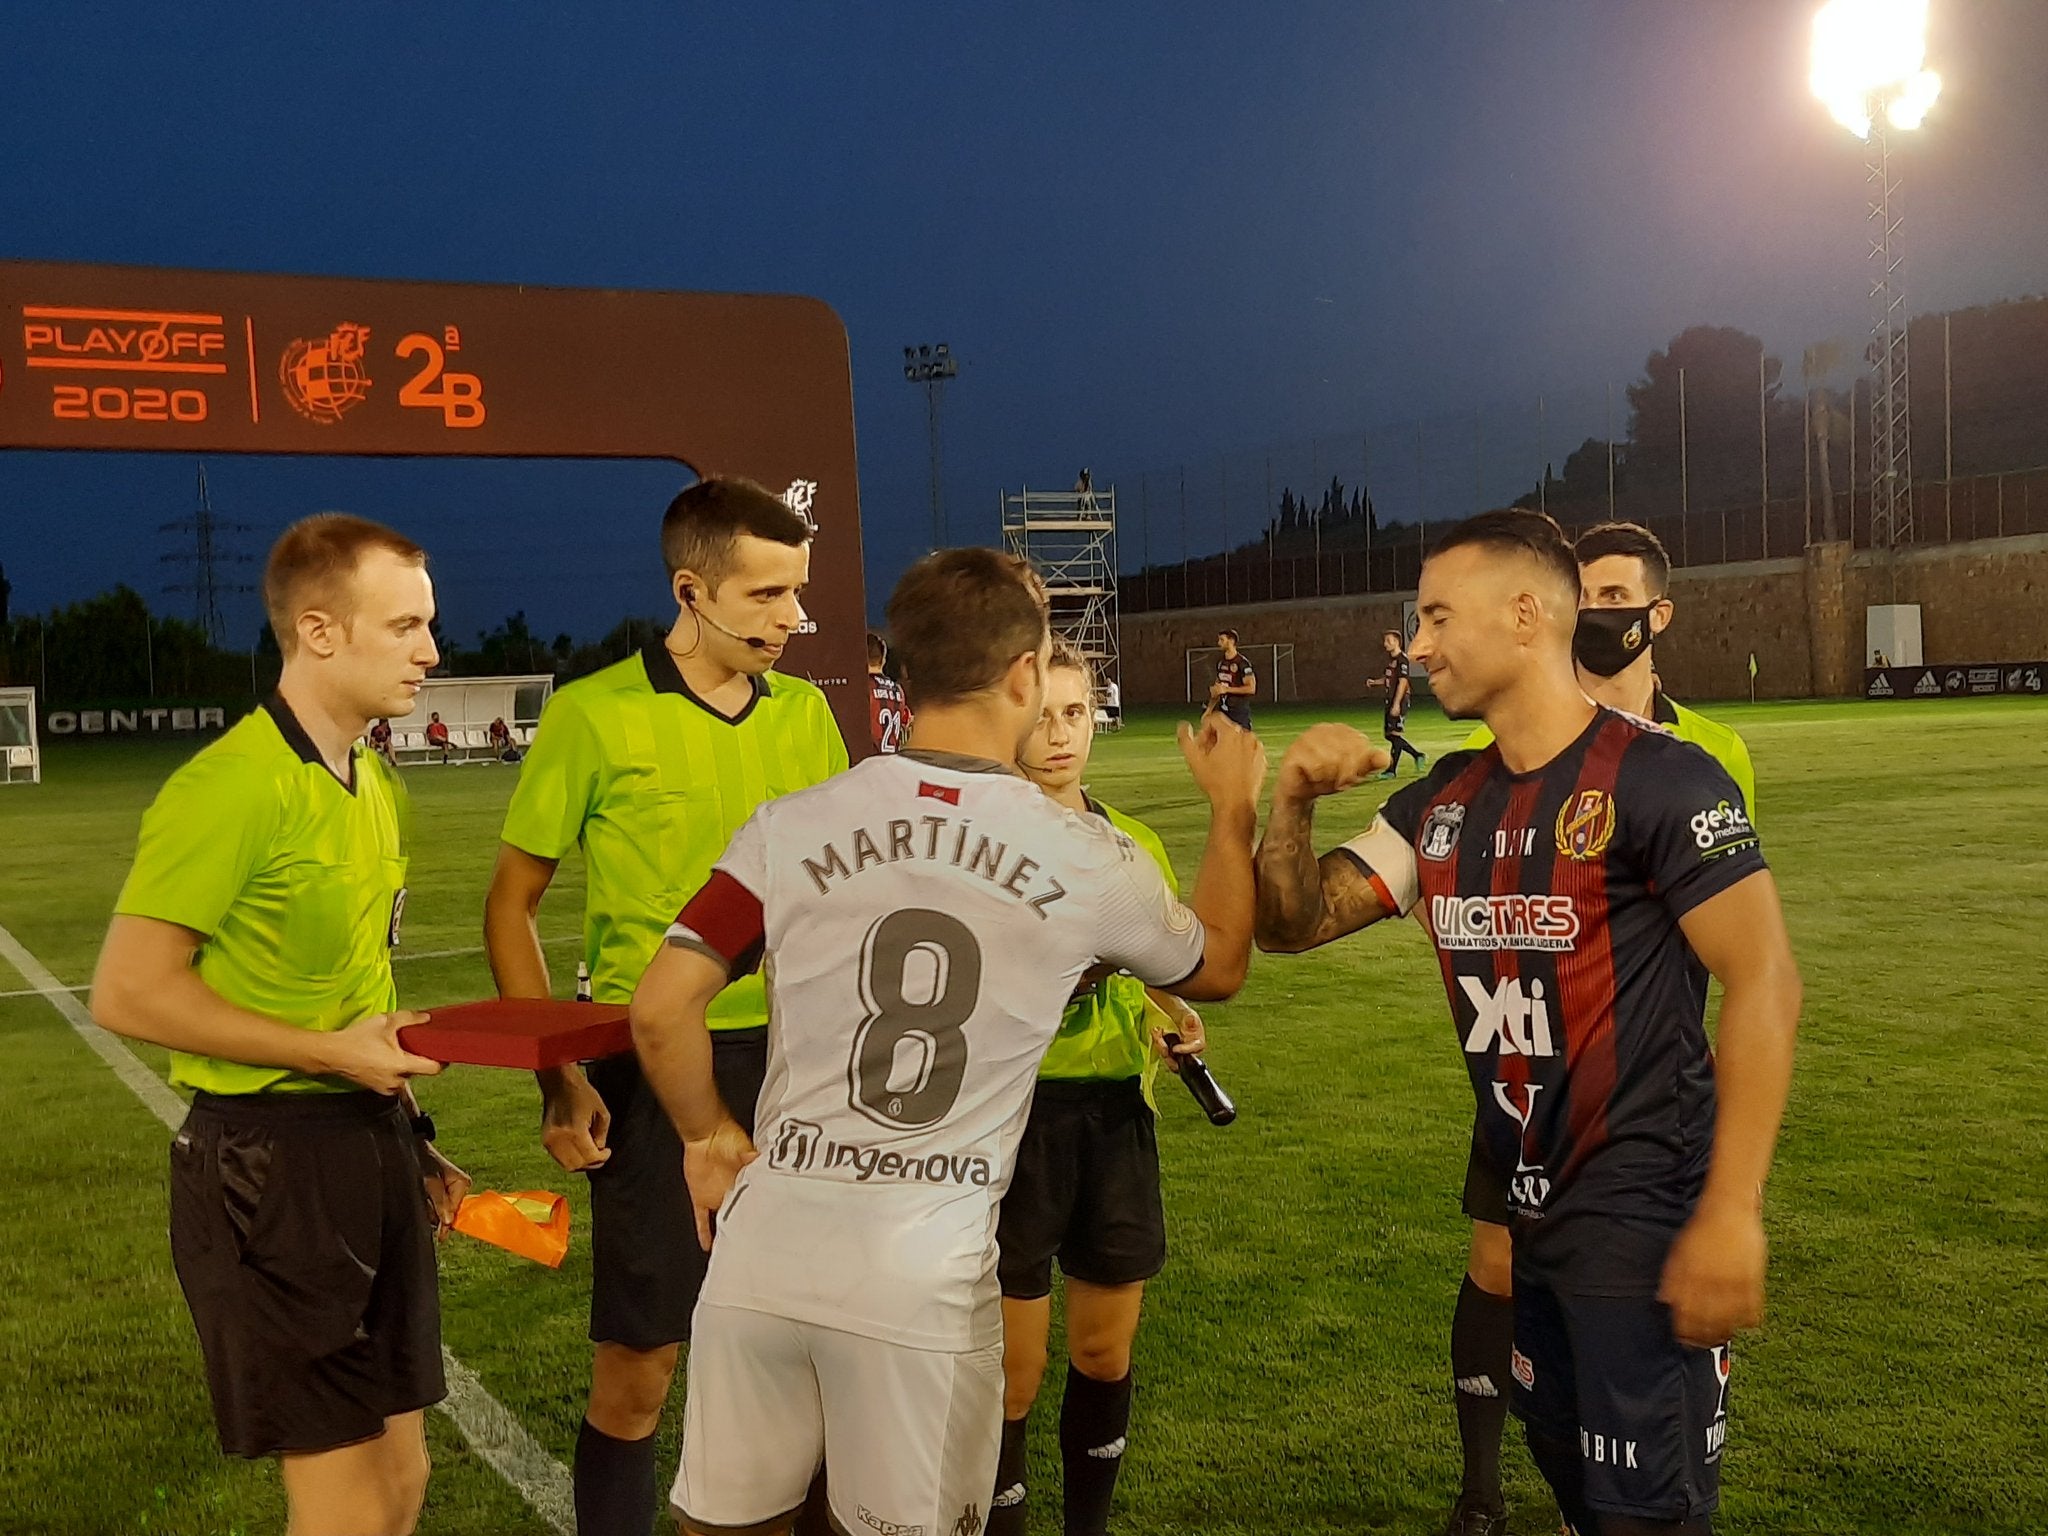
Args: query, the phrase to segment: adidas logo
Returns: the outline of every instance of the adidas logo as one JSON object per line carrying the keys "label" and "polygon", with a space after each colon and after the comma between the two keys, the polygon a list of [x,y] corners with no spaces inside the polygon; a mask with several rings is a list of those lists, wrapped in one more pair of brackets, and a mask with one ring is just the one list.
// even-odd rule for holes
{"label": "adidas logo", "polygon": [[1872,684],[1869,690],[1869,697],[1890,697],[1894,695],[1894,690],[1888,678],[1880,674]]}
{"label": "adidas logo", "polygon": [[1098,1447],[1089,1448],[1086,1454],[1091,1458],[1108,1460],[1118,1459],[1124,1454],[1127,1447],[1127,1437],[1120,1436],[1112,1442]]}
{"label": "adidas logo", "polygon": [[1457,1377],[1454,1382],[1456,1391],[1472,1396],[1484,1398],[1498,1398],[1500,1394],[1488,1375]]}
{"label": "adidas logo", "polygon": [[1027,1496],[1027,1485],[1020,1481],[1000,1490],[992,1500],[992,1508],[1000,1509],[1016,1507],[1023,1504]]}
{"label": "adidas logo", "polygon": [[1913,688],[1913,694],[1923,696],[1940,694],[1941,686],[1932,670],[1924,672]]}

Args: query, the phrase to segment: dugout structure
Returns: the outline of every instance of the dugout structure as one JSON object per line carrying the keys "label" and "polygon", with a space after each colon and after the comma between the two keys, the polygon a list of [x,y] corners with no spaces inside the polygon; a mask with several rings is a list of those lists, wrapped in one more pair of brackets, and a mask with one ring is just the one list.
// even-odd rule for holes
{"label": "dugout structure", "polygon": [[[794,637],[781,666],[823,687],[854,757],[870,753],[865,676],[865,612],[849,355],[845,327],[825,303],[801,297],[467,285],[0,261],[0,448],[153,452],[672,459],[697,475],[746,475],[787,498],[816,528],[806,632]],[[661,508],[651,506],[637,529],[652,560]]]}
{"label": "dugout structure", "polygon": [[[1238,651],[1252,664],[1257,690],[1250,701],[1254,710],[1265,704],[1291,702],[1297,699],[1295,680],[1295,647],[1291,644],[1239,644]],[[1189,647],[1185,653],[1187,697],[1189,702],[1206,706],[1222,653],[1218,646]]]}
{"label": "dugout structure", "polygon": [[[1116,505],[1114,487],[1096,490],[1051,492],[1028,490],[1003,494],[1000,511],[1005,546],[1010,553],[1030,561],[1046,584],[1052,632],[1068,640],[1093,663],[1103,696],[1120,687],[1120,629],[1117,601]],[[1120,709],[1111,716],[1112,729],[1120,719]]]}
{"label": "dugout structure", "polygon": [[0,688],[0,784],[40,783],[40,757],[35,690],[31,688]]}
{"label": "dugout structure", "polygon": [[531,745],[541,710],[555,685],[552,674],[477,677],[429,677],[420,688],[411,714],[391,718],[393,754],[399,763],[438,761],[441,751],[428,747],[424,732],[436,712],[450,731],[450,761],[460,762],[496,760],[489,742],[489,728],[496,719],[505,720],[515,746],[523,750]]}

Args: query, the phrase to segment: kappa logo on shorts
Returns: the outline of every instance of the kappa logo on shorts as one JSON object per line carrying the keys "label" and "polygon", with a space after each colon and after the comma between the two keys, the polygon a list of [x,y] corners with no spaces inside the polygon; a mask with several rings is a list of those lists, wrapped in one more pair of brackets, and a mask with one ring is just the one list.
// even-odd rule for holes
{"label": "kappa logo on shorts", "polygon": [[957,1520],[953,1524],[951,1536],[978,1536],[983,1528],[983,1521],[977,1504],[968,1503]]}
{"label": "kappa logo on shorts", "polygon": [[874,1514],[863,1505],[857,1508],[858,1519],[865,1525],[884,1536],[925,1536],[925,1527],[921,1524],[904,1524],[884,1519]]}
{"label": "kappa logo on shorts", "polygon": [[1534,1390],[1535,1374],[1533,1362],[1517,1348],[1511,1348],[1511,1372],[1516,1382],[1525,1390]]}

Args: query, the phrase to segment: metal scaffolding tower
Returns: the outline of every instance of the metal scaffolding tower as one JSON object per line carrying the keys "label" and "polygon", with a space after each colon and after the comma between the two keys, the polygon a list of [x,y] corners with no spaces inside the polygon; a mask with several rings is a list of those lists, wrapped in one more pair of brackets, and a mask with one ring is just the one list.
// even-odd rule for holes
{"label": "metal scaffolding tower", "polygon": [[217,519],[211,507],[203,461],[197,468],[196,505],[191,516],[160,524],[159,532],[192,534],[194,547],[162,555],[160,563],[191,568],[191,580],[166,585],[165,592],[192,594],[195,600],[194,619],[215,647],[224,643],[225,628],[219,600],[223,594],[242,594],[254,590],[253,585],[225,580],[218,568],[222,566],[247,566],[252,557],[222,547],[221,536],[252,532],[250,525]]}
{"label": "metal scaffolding tower", "polygon": [[1903,288],[1900,189],[1891,159],[1884,115],[1877,113],[1866,141],[1870,254],[1877,267],[1871,281],[1873,317],[1866,357],[1872,369],[1871,450],[1872,546],[1887,549],[1912,541],[1913,522],[1908,373],[1908,318]]}
{"label": "metal scaffolding tower", "polygon": [[1002,494],[1001,522],[1006,549],[1035,565],[1047,585],[1053,632],[1066,638],[1094,663],[1102,687],[1120,686],[1120,633],[1117,597],[1116,504],[1114,487],[1081,491],[1024,491]]}

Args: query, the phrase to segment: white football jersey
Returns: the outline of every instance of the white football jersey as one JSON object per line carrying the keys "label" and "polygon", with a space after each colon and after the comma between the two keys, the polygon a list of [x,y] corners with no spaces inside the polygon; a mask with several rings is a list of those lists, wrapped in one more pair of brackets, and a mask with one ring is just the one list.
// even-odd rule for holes
{"label": "white football jersey", "polygon": [[1084,972],[1103,962],[1160,986],[1182,982],[1201,966],[1205,937],[1197,917],[1172,894],[1154,861],[1102,819],[1070,812],[1016,773],[979,759],[910,752],[872,758],[821,785],[764,803],[739,833],[670,936],[742,968],[764,952],[770,998],[768,1070],[755,1121],[759,1158],[741,1174],[721,1214],[702,1299],[924,1348],[978,1349],[1001,1335],[995,1240],[997,1206],[1010,1180],[1040,1061]]}

